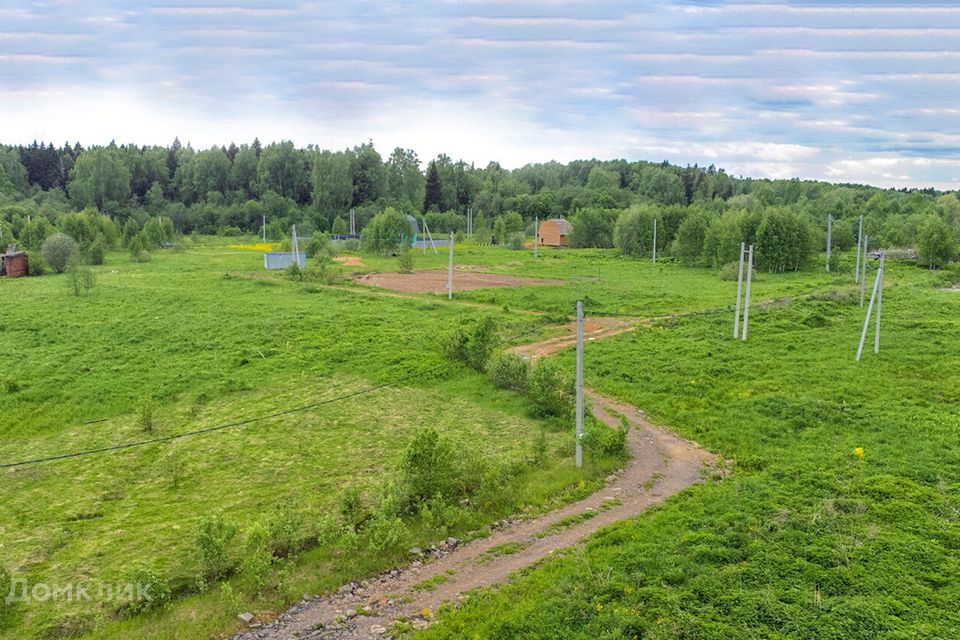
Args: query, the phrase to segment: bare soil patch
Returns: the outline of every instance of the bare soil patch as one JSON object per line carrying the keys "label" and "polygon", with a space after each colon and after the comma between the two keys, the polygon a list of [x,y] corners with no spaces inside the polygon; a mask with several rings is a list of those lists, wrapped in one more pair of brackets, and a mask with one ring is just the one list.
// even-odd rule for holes
{"label": "bare soil patch", "polygon": [[[405,293],[429,293],[442,294],[447,291],[447,270],[426,270],[409,274],[391,273],[375,273],[358,276],[355,280],[361,284],[375,286]],[[564,281],[531,278],[498,274],[480,273],[454,269],[454,292],[485,288],[564,284]]]}
{"label": "bare soil patch", "polygon": [[[566,326],[567,331],[563,335],[546,339],[536,343],[521,345],[511,348],[509,351],[525,357],[531,359],[547,356],[570,347],[576,344],[576,326],[575,321]],[[592,341],[633,330],[639,324],[637,319],[611,317],[589,317],[584,319],[584,337],[586,341]]]}
{"label": "bare soil patch", "polygon": [[361,267],[365,266],[362,260],[359,256],[340,256],[332,258],[334,261],[346,266],[357,267]]}

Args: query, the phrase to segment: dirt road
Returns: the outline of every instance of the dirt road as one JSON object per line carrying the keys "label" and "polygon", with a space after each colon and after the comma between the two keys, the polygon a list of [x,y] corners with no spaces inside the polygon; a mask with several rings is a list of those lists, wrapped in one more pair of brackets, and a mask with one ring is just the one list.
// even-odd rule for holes
{"label": "dirt road", "polygon": [[441,603],[460,599],[465,591],[501,582],[514,572],[531,565],[560,549],[574,545],[605,525],[633,517],[701,479],[705,468],[717,461],[714,456],[695,445],[651,424],[634,408],[590,392],[594,416],[613,427],[618,425],[618,414],[626,417],[632,425],[627,438],[630,457],[623,471],[608,478],[607,487],[586,498],[535,519],[509,523],[487,537],[462,545],[453,539],[446,543],[448,552],[428,561],[417,560],[407,569],[391,571],[363,582],[346,585],[330,596],[305,599],[283,614],[272,625],[235,636],[235,640],[287,640],[352,639],[384,637],[395,620],[406,617],[417,629],[428,626],[432,614]]}

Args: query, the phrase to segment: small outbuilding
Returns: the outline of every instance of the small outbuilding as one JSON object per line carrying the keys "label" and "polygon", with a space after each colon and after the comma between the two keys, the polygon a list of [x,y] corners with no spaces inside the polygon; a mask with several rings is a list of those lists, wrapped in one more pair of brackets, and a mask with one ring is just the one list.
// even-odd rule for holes
{"label": "small outbuilding", "polygon": [[26,276],[29,272],[28,258],[26,252],[17,252],[14,245],[9,245],[5,254],[0,255],[0,273],[12,278]]}
{"label": "small outbuilding", "polygon": [[538,241],[541,246],[547,246],[564,247],[569,246],[572,227],[568,221],[563,219],[550,219],[540,223],[537,233],[538,235]]}

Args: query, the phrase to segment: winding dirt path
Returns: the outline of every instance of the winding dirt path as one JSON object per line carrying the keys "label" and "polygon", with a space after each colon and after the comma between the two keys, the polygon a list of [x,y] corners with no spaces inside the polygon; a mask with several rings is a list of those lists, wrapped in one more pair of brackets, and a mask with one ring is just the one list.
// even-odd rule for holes
{"label": "winding dirt path", "polygon": [[394,569],[370,580],[346,585],[332,595],[302,600],[267,627],[234,636],[235,640],[284,640],[355,639],[385,637],[394,621],[405,617],[416,629],[429,625],[431,615],[441,603],[461,599],[468,590],[503,582],[510,574],[546,558],[556,550],[572,546],[605,525],[630,518],[699,481],[704,476],[704,467],[715,463],[717,457],[694,444],[649,423],[639,410],[589,391],[594,416],[614,428],[622,415],[632,424],[626,440],[631,458],[624,469],[608,478],[607,487],[586,498],[534,519],[508,523],[487,537],[462,545],[451,539],[444,545],[449,551],[428,562],[415,561],[407,570]]}

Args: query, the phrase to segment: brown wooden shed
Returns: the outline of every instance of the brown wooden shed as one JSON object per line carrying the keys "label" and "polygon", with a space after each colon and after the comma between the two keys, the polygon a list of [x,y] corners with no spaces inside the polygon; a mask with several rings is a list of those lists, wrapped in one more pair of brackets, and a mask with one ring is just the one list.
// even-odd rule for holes
{"label": "brown wooden shed", "polygon": [[571,225],[567,220],[561,219],[549,219],[541,223],[537,232],[540,245],[547,246],[565,247],[569,245],[569,237],[572,229]]}
{"label": "brown wooden shed", "polygon": [[0,255],[0,273],[12,278],[25,276],[28,275],[28,260],[26,252],[16,252],[14,246],[10,245],[5,254]]}

